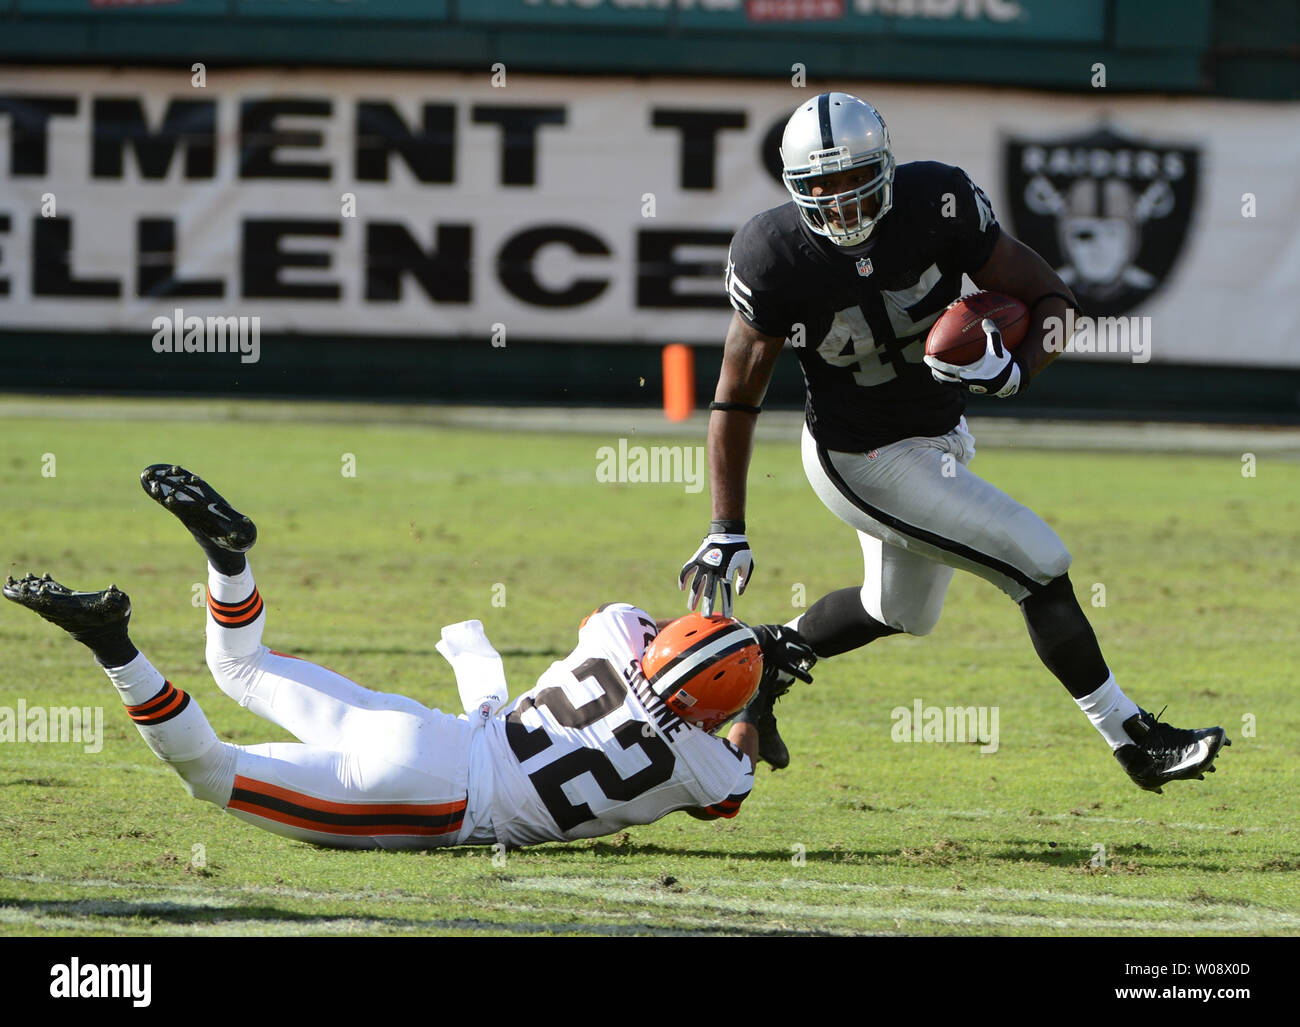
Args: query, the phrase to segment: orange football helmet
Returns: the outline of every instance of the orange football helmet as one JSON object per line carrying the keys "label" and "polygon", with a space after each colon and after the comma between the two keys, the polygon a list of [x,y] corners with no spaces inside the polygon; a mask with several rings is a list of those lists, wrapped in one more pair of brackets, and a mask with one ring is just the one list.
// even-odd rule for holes
{"label": "orange football helmet", "polygon": [[711,731],[745,706],[757,690],[763,667],[760,645],[754,631],[737,620],[716,615],[708,616],[694,612],[673,621],[658,633],[642,655],[641,667],[651,688],[670,709],[683,719]]}

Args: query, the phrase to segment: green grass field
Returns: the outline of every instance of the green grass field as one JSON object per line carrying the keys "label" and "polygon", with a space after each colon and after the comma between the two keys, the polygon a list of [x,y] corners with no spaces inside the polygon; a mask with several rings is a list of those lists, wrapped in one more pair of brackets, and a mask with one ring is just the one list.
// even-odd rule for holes
{"label": "green grass field", "polygon": [[[1071,577],[1123,687],[1134,699],[1183,727],[1222,723],[1233,739],[1215,775],[1152,795],[1134,788],[1067,694],[1036,661],[1017,608],[986,582],[958,574],[938,629],[926,638],[893,637],[820,666],[815,684],[793,691],[777,709],[795,762],[781,774],[763,768],[739,818],[707,824],[679,815],[607,839],[493,855],[483,848],[412,854],[325,852],[259,831],[187,796],[179,780],[148,751],[85,650],[25,610],[0,604],[0,706],[103,706],[105,739],[98,753],[74,743],[0,742],[0,934],[366,935],[609,934],[1300,935],[1296,569],[1300,545],[1300,462],[1261,454],[1255,477],[1243,477],[1240,455],[982,451],[972,468],[1045,516],[1075,554]],[[628,598],[661,617],[685,608],[674,577],[708,522],[707,495],[675,485],[597,483],[596,450],[618,436],[497,432],[408,425],[269,420],[232,405],[230,419],[196,419],[186,403],[164,403],[151,419],[76,415],[75,404],[20,418],[0,405],[0,560],[9,574],[49,571],[74,588],[120,586],[133,596],[133,639],[171,679],[197,697],[220,736],[243,745],[287,737],[220,695],[203,665],[204,610],[192,602],[203,558],[181,527],[144,497],[136,478],[146,463],[174,460],[202,473],[259,524],[253,561],[269,611],[266,642],[379,688],[459,711],[454,679],[434,647],[441,624],[477,616],[501,653],[516,694],[572,646],[578,621],[598,602]],[[798,600],[861,581],[855,536],[822,507],[804,480],[795,443],[760,443],[750,477],[750,531],[758,572],[737,613],[753,622],[789,619]],[[999,751],[972,744],[902,744],[891,741],[892,709],[924,705],[998,707]],[[345,453],[355,457],[356,477],[341,474]]]}

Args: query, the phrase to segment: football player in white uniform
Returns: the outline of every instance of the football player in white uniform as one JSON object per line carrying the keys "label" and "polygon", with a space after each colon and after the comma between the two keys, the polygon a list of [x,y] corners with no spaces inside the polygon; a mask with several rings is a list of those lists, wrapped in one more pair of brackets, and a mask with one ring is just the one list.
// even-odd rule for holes
{"label": "football player in white uniform", "polygon": [[[1203,776],[1227,741],[1223,728],[1177,729],[1142,710],[1119,689],[1066,574],[1071,556],[1055,532],[1038,516],[967,469],[975,448],[964,418],[966,391],[1006,398],[1018,395],[1056,354],[1043,346],[1051,318],[1062,319],[1074,302],[1065,284],[1038,255],[1001,230],[986,195],[958,168],[927,161],[896,166],[884,120],[870,104],[845,93],[824,93],[800,105],[787,122],[780,148],[790,202],[755,216],[733,237],[725,283],[734,309],[708,431],[713,523],[703,543],[682,569],[678,584],[691,583],[691,609],[721,589],[722,614],[731,615],[731,583],[746,587],[754,566],[745,532],[746,481],[755,423],[777,356],[797,325],[807,341],[795,350],[807,384],[804,467],[822,503],[857,532],[866,565],[863,585],[830,592],[780,632],[782,640],[825,659],[894,633],[927,634],[936,624],[954,567],[977,574],[1000,588],[1021,607],[1034,649],[1110,745],[1120,763],[1139,786],[1157,792],[1167,781]],[[986,356],[970,366],[956,366],[923,355],[925,335],[944,309],[960,295],[963,273],[981,288],[1018,297],[1030,308],[1029,333],[1013,355],[990,330]],[[789,761],[766,696],[753,714],[760,726],[760,756],[779,768]]]}
{"label": "football player in white uniform", "polygon": [[734,816],[752,787],[757,730],[748,722],[735,723],[725,741],[710,733],[748,703],[765,678],[760,634],[735,620],[696,614],[657,624],[644,611],[625,603],[606,604],[583,621],[574,652],[545,671],[536,686],[508,704],[501,661],[474,620],[446,627],[437,648],[453,664],[466,716],[452,716],[400,695],[373,692],[332,671],[268,648],[262,642],[266,613],[245,554],[256,540],[256,528],[201,479],[174,465],[153,465],[141,475],[146,493],[182,520],[208,555],[207,662],[220,689],[242,706],[291,732],[300,742],[239,746],[219,741],[193,696],[168,681],[128,639],[129,598],[114,586],[101,592],[73,592],[46,576],[7,581],[3,595],[63,628],[93,651],[150,749],[180,775],[189,793],[265,830],[329,847],[414,849],[463,844],[523,845],[604,835],[681,810],[705,819]]}

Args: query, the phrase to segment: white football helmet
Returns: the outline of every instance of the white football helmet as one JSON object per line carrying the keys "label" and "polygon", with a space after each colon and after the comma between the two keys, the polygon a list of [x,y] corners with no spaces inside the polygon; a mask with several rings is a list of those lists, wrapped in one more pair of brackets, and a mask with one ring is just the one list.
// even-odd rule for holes
{"label": "white football helmet", "polygon": [[[802,104],[788,120],[780,148],[784,183],[810,230],[845,248],[862,245],[892,206],[892,188],[895,166],[886,125],[873,106],[854,96],[842,92],[823,93]],[[863,168],[870,172],[866,181],[844,192],[812,195],[820,177]]]}

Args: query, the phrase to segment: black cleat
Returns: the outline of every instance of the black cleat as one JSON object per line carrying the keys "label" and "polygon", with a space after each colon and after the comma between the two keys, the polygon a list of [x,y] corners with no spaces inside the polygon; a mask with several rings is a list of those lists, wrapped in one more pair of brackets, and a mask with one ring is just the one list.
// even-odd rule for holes
{"label": "black cleat", "polygon": [[755,726],[758,734],[758,756],[775,770],[786,768],[790,762],[790,754],[777,728],[774,705],[790,688],[797,679],[811,684],[810,671],[818,657],[794,629],[781,625],[761,625],[753,628],[763,652],[764,666],[758,689],[745,710],[746,719]]}
{"label": "black cleat", "polygon": [[1222,747],[1232,745],[1221,727],[1194,729],[1179,729],[1163,722],[1145,710],[1141,711],[1125,721],[1123,726],[1134,742],[1115,751],[1115,756],[1136,784],[1147,790],[1161,793],[1163,784],[1174,780],[1203,779],[1205,773],[1215,773],[1214,761]]}
{"label": "black cleat", "polygon": [[783,691],[766,695],[758,693],[746,709],[752,709],[753,717],[752,721],[758,733],[758,753],[759,759],[768,763],[773,770],[785,769],[790,764],[790,756],[788,748],[779,734],[773,707],[778,698],[785,693]]}
{"label": "black cleat", "polygon": [[3,587],[3,595],[8,599],[31,610],[79,639],[88,634],[93,635],[121,625],[123,636],[131,613],[130,597],[113,585],[101,592],[74,592],[56,581],[47,573],[42,578],[30,573],[19,581],[9,577]]}
{"label": "black cleat", "polygon": [[206,540],[218,548],[234,553],[244,553],[251,549],[257,538],[256,527],[250,519],[234,510],[216,491],[201,478],[176,465],[156,464],[145,469],[141,475],[141,485],[149,496],[173,514],[198,538]]}

